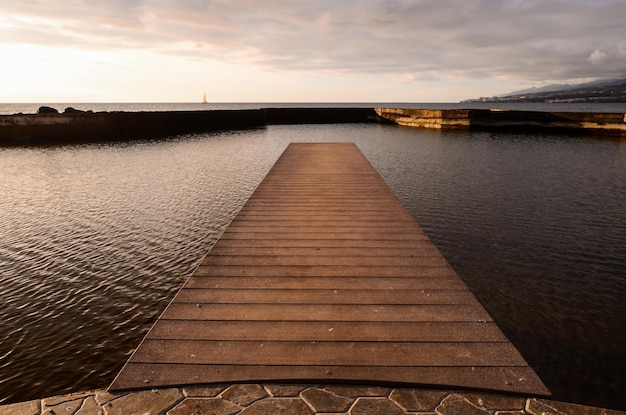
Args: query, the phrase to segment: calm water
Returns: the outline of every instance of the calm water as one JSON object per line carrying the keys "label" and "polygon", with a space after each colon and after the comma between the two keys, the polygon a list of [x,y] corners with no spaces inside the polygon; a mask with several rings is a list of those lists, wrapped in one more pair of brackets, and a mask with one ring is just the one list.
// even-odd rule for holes
{"label": "calm water", "polygon": [[197,103],[42,103],[0,103],[0,114],[35,113],[41,105],[50,106],[62,112],[68,107],[84,110],[101,111],[187,111],[237,109],[252,109],[278,107],[363,107],[367,108],[380,107],[406,108],[443,109],[488,109],[495,108],[526,111],[555,111],[578,112],[613,112],[622,113],[626,112],[626,103],[211,103],[207,104]]}
{"label": "calm water", "polygon": [[438,132],[379,125],[377,124],[276,126],[237,132],[179,137],[169,140],[119,144],[0,150],[0,356],[0,399],[3,403],[107,386],[167,303],[291,141],[355,141],[558,399],[626,409],[626,301],[626,142],[563,136]]}

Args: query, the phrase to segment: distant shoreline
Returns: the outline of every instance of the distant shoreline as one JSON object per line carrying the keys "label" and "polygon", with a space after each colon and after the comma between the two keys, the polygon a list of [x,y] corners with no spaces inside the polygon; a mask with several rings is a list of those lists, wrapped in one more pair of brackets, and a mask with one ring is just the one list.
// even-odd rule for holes
{"label": "distant shoreline", "polygon": [[293,124],[380,123],[431,129],[533,131],[610,136],[626,136],[626,117],[625,113],[523,111],[488,109],[428,109],[349,107],[293,107],[225,110],[110,112],[97,112],[68,108],[61,114],[54,108],[40,107],[37,114],[0,115],[0,146],[46,145],[111,141],[127,141],[146,138],[157,138],[191,133],[264,127],[268,125]]}
{"label": "distant shoreline", "polygon": [[69,107],[84,111],[103,112],[147,112],[227,110],[242,110],[268,108],[393,108],[416,109],[457,110],[482,109],[499,109],[521,111],[578,112],[626,113],[626,103],[555,103],[535,102],[531,103],[507,102],[488,103],[484,102],[473,102],[469,103],[457,102],[373,102],[369,103],[363,102],[352,103],[346,102],[301,102],[282,103],[276,102],[241,102],[210,103],[204,104],[198,103],[103,103],[51,102],[53,103],[0,103],[0,115],[35,114],[42,105],[54,108],[60,112]]}

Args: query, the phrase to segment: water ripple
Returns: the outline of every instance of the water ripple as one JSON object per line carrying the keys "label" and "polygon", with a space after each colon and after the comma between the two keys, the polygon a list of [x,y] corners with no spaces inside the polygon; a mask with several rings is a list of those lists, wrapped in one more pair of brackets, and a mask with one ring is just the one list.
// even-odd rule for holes
{"label": "water ripple", "polygon": [[[626,154],[624,142],[565,137],[434,132],[361,124],[337,126],[278,126],[242,132],[211,134],[129,144],[73,146],[35,149],[0,149],[0,317],[0,403],[107,386],[181,285],[240,208],[290,141],[355,141],[541,377],[560,399],[615,406],[611,396],[624,396],[624,388],[626,329],[623,322],[626,266],[625,257]],[[595,379],[608,379],[599,388]]]}

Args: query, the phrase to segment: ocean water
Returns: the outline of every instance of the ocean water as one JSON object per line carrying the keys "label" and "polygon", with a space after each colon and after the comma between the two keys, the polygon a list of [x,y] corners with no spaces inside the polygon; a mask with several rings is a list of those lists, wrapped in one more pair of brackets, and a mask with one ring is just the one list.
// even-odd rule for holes
{"label": "ocean water", "polygon": [[272,126],[242,131],[176,136],[168,139],[128,143],[0,149],[0,402],[6,403],[107,386],[188,276],[290,142],[353,141],[361,149],[553,393],[555,399],[626,409],[626,301],[626,141],[562,135],[431,131],[372,124]]}
{"label": "ocean water", "polygon": [[626,103],[474,103],[210,103],[206,104],[198,103],[0,103],[0,115],[4,115],[21,113],[28,114],[36,113],[39,107],[43,105],[52,107],[62,112],[69,107],[86,111],[91,110],[95,112],[102,111],[187,111],[245,109],[296,107],[363,107],[367,108],[380,107],[404,108],[441,109],[494,109],[492,108],[527,111],[555,111],[578,112],[607,112],[626,113]]}

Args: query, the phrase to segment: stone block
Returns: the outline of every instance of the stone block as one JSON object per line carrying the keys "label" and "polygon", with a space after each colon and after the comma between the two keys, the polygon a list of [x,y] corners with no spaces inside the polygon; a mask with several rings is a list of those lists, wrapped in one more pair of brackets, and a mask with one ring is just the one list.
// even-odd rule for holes
{"label": "stone block", "polygon": [[219,395],[223,398],[242,406],[247,406],[254,402],[267,396],[265,389],[261,385],[255,384],[234,384]]}
{"label": "stone block", "polygon": [[458,392],[459,395],[473,403],[474,405],[490,410],[503,410],[516,411],[523,410],[526,399],[518,397],[496,395],[466,392]]}
{"label": "stone block", "polygon": [[443,399],[443,401],[435,408],[435,412],[440,415],[489,415],[489,412],[483,408],[480,408],[458,394],[452,394]]}
{"label": "stone block", "polygon": [[352,398],[363,397],[386,397],[389,391],[389,388],[377,387],[369,387],[347,386],[330,386],[323,388],[326,390],[338,395]]}
{"label": "stone block", "polygon": [[218,398],[188,398],[166,413],[169,415],[201,415],[205,414],[218,415],[232,415],[237,413],[243,409],[242,407],[234,403]]}
{"label": "stone block", "polygon": [[34,400],[32,401],[12,404],[0,406],[0,415],[39,415],[40,411],[39,406],[39,400]]}
{"label": "stone block", "polygon": [[230,385],[213,385],[209,386],[189,386],[183,388],[183,394],[187,397],[205,397],[212,398],[216,397],[226,389]]}
{"label": "stone block", "polygon": [[308,403],[315,412],[321,412],[325,413],[336,412],[345,412],[352,403],[354,401],[346,397],[337,395],[329,391],[316,388],[309,388],[301,393],[302,398]]}
{"label": "stone block", "polygon": [[404,411],[390,400],[386,398],[358,398],[348,413],[351,415],[404,415]]}
{"label": "stone block", "polygon": [[80,393],[76,393],[61,395],[43,399],[42,402],[43,410],[47,407],[51,407],[56,406],[63,403],[77,400],[81,400],[89,396],[93,396],[96,392],[82,392]]}
{"label": "stone block", "polygon": [[115,394],[110,393],[105,390],[101,390],[103,391],[96,391],[95,394],[95,399],[98,404],[102,406],[103,406],[107,403],[124,395],[119,393]]}
{"label": "stone block", "polygon": [[532,415],[605,415],[606,413],[604,409],[580,405],[539,399],[527,399],[525,410]]}
{"label": "stone block", "polygon": [[413,389],[394,389],[389,396],[390,399],[405,410],[412,412],[416,411],[433,410],[449,392],[442,391]]}
{"label": "stone block", "polygon": [[51,403],[49,400],[44,400],[42,406],[42,415],[70,414],[75,414],[82,405],[84,400],[81,396],[77,399],[61,402],[56,403],[54,398]]}
{"label": "stone block", "polygon": [[268,398],[256,402],[249,407],[244,409],[239,415],[311,415],[312,413],[308,406],[300,399],[296,398]]}
{"label": "stone block", "polygon": [[104,405],[105,415],[129,415],[134,414],[141,415],[150,413],[154,415],[162,413],[184,398],[181,392],[176,388],[138,392],[129,394],[113,400]]}
{"label": "stone block", "polygon": [[264,386],[267,391],[271,396],[276,397],[298,397],[302,391],[308,388],[304,385],[292,385],[270,384],[265,384]]}
{"label": "stone block", "polygon": [[104,411],[101,405],[98,404],[94,396],[89,396],[84,400],[82,405],[79,409],[74,415],[104,415]]}

